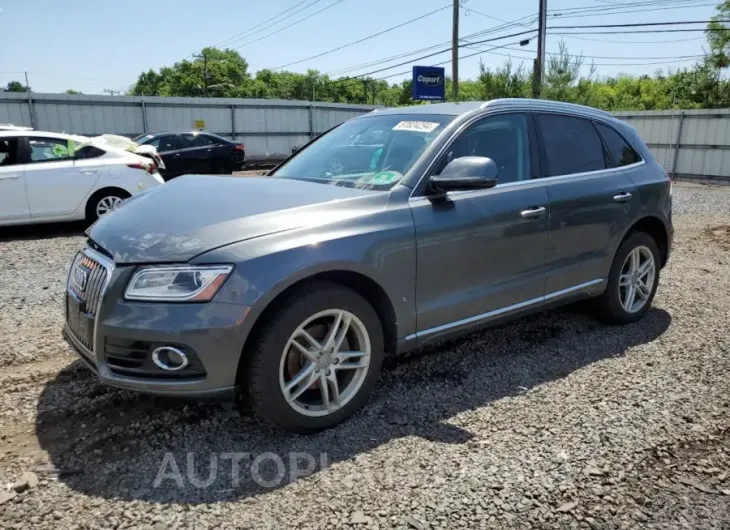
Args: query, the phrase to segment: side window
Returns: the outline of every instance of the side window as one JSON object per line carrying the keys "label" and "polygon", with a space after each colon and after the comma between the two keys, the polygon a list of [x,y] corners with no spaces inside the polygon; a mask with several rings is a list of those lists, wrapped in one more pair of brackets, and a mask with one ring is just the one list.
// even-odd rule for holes
{"label": "side window", "polygon": [[622,136],[611,127],[597,122],[597,126],[604,140],[611,155],[614,167],[624,166],[636,163],[642,160],[640,156],[623,138]]}
{"label": "side window", "polygon": [[85,146],[75,151],[74,156],[75,159],[89,159],[98,158],[106,153],[102,150],[93,146]]}
{"label": "side window", "polygon": [[144,143],[144,145],[149,145],[155,147],[159,153],[163,153],[171,151],[178,149],[175,135],[163,135],[157,137],[150,141]]}
{"label": "side window", "polygon": [[525,114],[505,114],[485,118],[471,125],[459,135],[437,165],[435,174],[439,174],[448,163],[454,159],[465,156],[478,156],[491,158],[496,164],[498,168],[497,180],[499,184],[526,180],[530,180],[530,147],[527,118]]}
{"label": "side window", "polygon": [[30,163],[51,162],[70,160],[73,158],[73,152],[69,147],[69,142],[63,139],[33,137],[29,138],[30,154]]}
{"label": "side window", "polygon": [[205,147],[219,143],[215,138],[208,136],[204,134],[198,134],[186,133],[181,135],[183,142],[183,146],[187,148],[196,148]]}
{"label": "side window", "polygon": [[546,160],[547,176],[559,176],[601,170],[607,167],[603,144],[592,122],[586,119],[575,117],[560,115],[536,113],[537,129],[542,139]]}
{"label": "side window", "polygon": [[19,162],[17,154],[18,149],[18,139],[14,138],[5,138],[0,140],[0,167],[3,167],[18,164]]}

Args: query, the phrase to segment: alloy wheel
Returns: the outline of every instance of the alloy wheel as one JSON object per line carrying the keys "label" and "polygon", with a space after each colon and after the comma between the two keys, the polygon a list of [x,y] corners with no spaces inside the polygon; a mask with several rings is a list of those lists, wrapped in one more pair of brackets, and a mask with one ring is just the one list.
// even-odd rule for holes
{"label": "alloy wheel", "polygon": [[619,300],[623,309],[629,313],[635,313],[639,311],[645,306],[651,295],[656,277],[656,264],[653,254],[647,246],[637,246],[629,253],[624,262],[619,278]]}
{"label": "alloy wheel", "polygon": [[96,206],[96,214],[98,218],[112,211],[117,208],[122,201],[121,197],[113,196],[106,196],[99,200]]}
{"label": "alloy wheel", "polygon": [[280,389],[287,403],[299,414],[312,417],[327,416],[342,408],[355,397],[365,381],[370,364],[371,350],[370,338],[365,326],[357,316],[345,310],[331,309],[313,314],[292,333],[282,353],[279,369]]}

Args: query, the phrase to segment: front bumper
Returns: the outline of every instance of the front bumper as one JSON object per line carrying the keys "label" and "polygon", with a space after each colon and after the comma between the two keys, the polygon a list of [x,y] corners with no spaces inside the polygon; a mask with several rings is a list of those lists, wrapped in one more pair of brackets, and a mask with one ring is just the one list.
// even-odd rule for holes
{"label": "front bumper", "polygon": [[[126,301],[121,295],[135,267],[116,267],[98,254],[85,249],[85,254],[106,265],[109,278],[98,296],[93,296],[87,301],[76,292],[78,285],[67,282],[65,306],[66,322],[62,335],[88,368],[97,374],[102,383],[116,387],[150,394],[198,399],[229,398],[234,395],[239,362],[243,347],[242,332],[248,307],[227,303],[155,303]],[[188,366],[176,371],[166,370],[154,361],[152,352],[163,346],[172,346],[186,353],[190,362]],[[99,284],[90,279],[90,287]]]}

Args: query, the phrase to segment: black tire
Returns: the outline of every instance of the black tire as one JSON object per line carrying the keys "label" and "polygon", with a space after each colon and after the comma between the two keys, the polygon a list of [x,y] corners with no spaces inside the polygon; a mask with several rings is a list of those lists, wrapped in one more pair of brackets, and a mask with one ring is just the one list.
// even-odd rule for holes
{"label": "black tire", "polygon": [[[381,322],[373,307],[359,294],[343,286],[326,283],[317,283],[305,287],[269,316],[261,332],[254,338],[256,342],[248,360],[246,373],[243,375],[248,402],[256,413],[270,422],[288,431],[305,434],[321,431],[337,425],[359,409],[365,404],[377,381],[382,365],[384,350],[384,342]],[[365,327],[369,336],[371,348],[370,363],[362,385],[350,401],[337,411],[325,416],[316,417],[306,416],[298,412],[288,404],[280,388],[279,373],[282,354],[291,335],[306,320],[317,313],[330,309],[343,309],[357,316]]]}
{"label": "black tire", "polygon": [[99,218],[98,209],[100,204],[107,199],[123,200],[128,199],[130,195],[122,190],[114,189],[109,189],[107,190],[101,190],[92,195],[87,204],[86,211],[86,219],[89,224],[93,223]]}
{"label": "black tire", "polygon": [[[629,234],[621,244],[614,258],[609,275],[606,291],[598,298],[594,302],[597,315],[601,320],[611,324],[627,324],[640,320],[649,309],[655,296],[659,280],[661,264],[660,253],[656,242],[652,236],[644,232],[634,232]],[[648,248],[653,257],[656,271],[648,299],[641,309],[635,312],[630,312],[624,309],[620,300],[619,280],[624,263],[631,252],[636,248],[642,246]]]}

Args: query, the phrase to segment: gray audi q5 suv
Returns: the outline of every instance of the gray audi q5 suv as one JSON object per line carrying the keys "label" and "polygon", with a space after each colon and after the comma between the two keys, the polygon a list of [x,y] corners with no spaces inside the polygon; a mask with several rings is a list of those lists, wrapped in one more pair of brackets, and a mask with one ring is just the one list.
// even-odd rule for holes
{"label": "gray audi q5 suv", "polygon": [[634,129],[603,111],[563,103],[528,100],[497,100],[377,110],[346,122],[303,147],[264,178],[246,178],[186,176],[133,197],[88,229],[88,245],[74,258],[67,281],[65,338],[102,382],[122,388],[157,394],[198,398],[231,395],[239,388],[262,416],[290,431],[311,432],[334,426],[364,405],[377,381],[384,356],[550,307],[590,297],[597,313],[612,324],[638,321],[650,307],[672,243],[671,182]]}

